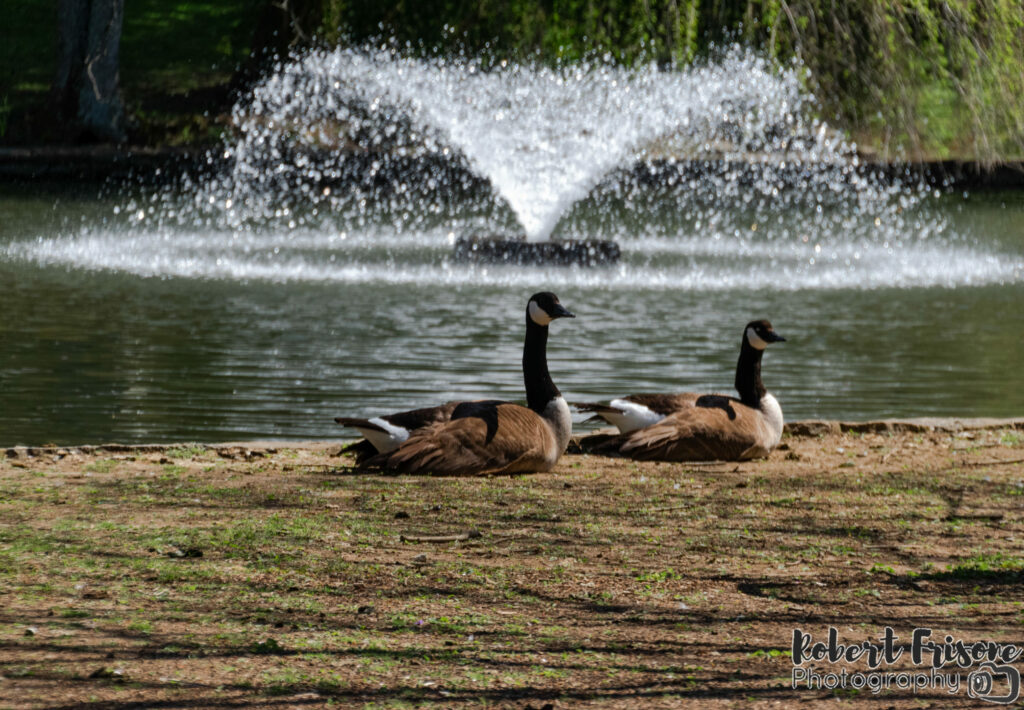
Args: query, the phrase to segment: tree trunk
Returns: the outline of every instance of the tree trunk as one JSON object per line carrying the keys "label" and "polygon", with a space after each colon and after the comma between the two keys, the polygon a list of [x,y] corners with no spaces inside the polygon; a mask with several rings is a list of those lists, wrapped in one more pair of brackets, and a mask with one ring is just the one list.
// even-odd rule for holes
{"label": "tree trunk", "polygon": [[58,46],[57,69],[53,90],[57,118],[66,140],[73,142],[121,142],[125,141],[124,122],[124,109],[119,86],[119,50],[123,16],[124,0],[58,0]]}

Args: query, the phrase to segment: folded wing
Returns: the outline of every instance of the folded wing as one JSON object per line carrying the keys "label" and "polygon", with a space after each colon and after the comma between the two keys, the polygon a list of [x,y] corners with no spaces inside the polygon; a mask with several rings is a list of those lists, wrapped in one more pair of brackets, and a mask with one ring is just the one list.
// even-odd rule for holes
{"label": "folded wing", "polygon": [[441,405],[399,412],[378,417],[368,418],[336,417],[335,421],[341,425],[359,430],[364,438],[343,448],[341,452],[353,455],[359,465],[378,453],[392,451],[408,438],[412,432],[440,422],[448,421],[456,407],[463,403],[456,401],[451,401]]}
{"label": "folded wing", "polygon": [[715,460],[740,460],[765,456],[771,448],[764,445],[770,437],[760,412],[744,405],[737,400],[719,395],[705,395],[695,398],[691,406],[680,409],[650,426],[603,440],[593,450],[598,453],[615,454],[641,460],[686,461]]}
{"label": "folded wing", "polygon": [[511,403],[485,401],[468,403],[455,409],[450,420],[429,426],[416,432],[393,452],[374,456],[365,462],[366,467],[379,468],[398,473],[464,476],[471,475],[487,475],[545,471],[551,468],[560,454],[550,428],[539,415],[527,408]]}

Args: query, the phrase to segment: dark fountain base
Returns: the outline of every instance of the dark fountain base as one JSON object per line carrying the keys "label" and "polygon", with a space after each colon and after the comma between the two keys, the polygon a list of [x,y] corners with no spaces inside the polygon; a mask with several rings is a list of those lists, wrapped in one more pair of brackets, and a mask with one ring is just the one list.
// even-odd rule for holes
{"label": "dark fountain base", "polygon": [[508,264],[524,266],[580,266],[589,267],[614,264],[620,260],[621,250],[616,242],[601,240],[576,240],[536,242],[529,242],[521,238],[512,238],[470,236],[458,238],[454,248],[454,259],[459,262]]}

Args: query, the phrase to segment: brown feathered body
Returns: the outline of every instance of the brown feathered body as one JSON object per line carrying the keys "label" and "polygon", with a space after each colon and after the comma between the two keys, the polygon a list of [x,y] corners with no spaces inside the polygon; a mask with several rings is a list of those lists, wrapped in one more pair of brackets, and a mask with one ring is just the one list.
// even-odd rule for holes
{"label": "brown feathered body", "polygon": [[722,395],[702,395],[687,393],[672,395],[638,395],[625,398],[665,415],[660,421],[642,428],[596,441],[590,450],[597,453],[625,456],[639,460],[685,461],[720,460],[742,460],[767,456],[778,442],[778,433],[763,411],[743,404],[740,400]]}
{"label": "brown feathered body", "polygon": [[[506,402],[464,402],[448,422],[441,422],[416,431],[396,450],[369,458],[363,464],[368,468],[380,468],[396,473],[462,476],[473,475],[495,475],[548,471],[555,465],[568,442],[569,430],[563,436],[540,415],[528,407]],[[565,419],[569,420],[569,410],[562,399]]]}
{"label": "brown feathered body", "polygon": [[[461,402],[451,401],[441,405],[388,414],[378,418],[384,422],[364,418],[344,417],[336,417],[334,421],[345,426],[359,429],[366,437],[342,448],[341,452],[353,455],[359,466],[380,451],[390,451],[401,443],[403,435],[407,437],[409,433],[450,420],[452,413]],[[387,423],[400,431],[387,430],[383,424]],[[379,432],[375,444],[370,437],[375,437],[374,432]]]}
{"label": "brown feathered body", "polygon": [[682,461],[717,460],[740,460],[764,457],[780,442],[783,426],[782,410],[774,396],[768,394],[761,379],[762,353],[769,343],[786,340],[776,334],[767,320],[750,322],[745,328],[736,369],[735,385],[740,398],[717,394],[639,394],[613,400],[608,404],[582,403],[573,405],[583,411],[589,411],[620,429],[619,435],[590,437],[580,443],[584,450],[645,460]]}
{"label": "brown feathered body", "polygon": [[[555,318],[575,316],[562,306],[552,292],[534,294],[527,305],[525,341],[523,351],[523,371],[528,406],[494,400],[453,403],[420,411],[428,413],[408,422],[415,425],[425,416],[434,417],[434,421],[409,432],[389,432],[395,421],[391,416],[375,421],[381,432],[366,427],[367,440],[381,433],[378,454],[363,457],[360,466],[398,473],[447,475],[490,475],[546,471],[553,467],[565,449],[571,436],[572,421],[568,406],[549,376],[546,354],[548,326]],[[349,426],[356,420],[343,420]]]}

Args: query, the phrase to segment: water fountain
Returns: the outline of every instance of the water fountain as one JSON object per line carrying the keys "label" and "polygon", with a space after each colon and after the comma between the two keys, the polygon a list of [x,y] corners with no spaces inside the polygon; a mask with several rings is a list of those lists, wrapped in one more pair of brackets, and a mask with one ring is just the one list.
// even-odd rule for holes
{"label": "water fountain", "polygon": [[[971,247],[971,234],[947,232],[947,214],[924,207],[934,193],[912,175],[882,176],[860,163],[854,146],[813,116],[814,100],[803,88],[798,67],[780,68],[740,47],[684,71],[663,71],[652,65],[629,69],[599,61],[555,68],[463,58],[415,59],[387,46],[311,52],[282,64],[232,109],[232,131],[207,160],[211,168],[183,181],[118,200],[111,213],[66,232],[11,244],[5,253],[37,262],[150,276],[248,280],[411,284],[574,283],[586,287],[703,290],[770,287],[778,289],[906,287],[1000,282],[1019,279],[1020,264]],[[564,270],[558,276],[546,275],[547,268],[567,263],[605,268]],[[533,250],[511,254],[493,235]]]}
{"label": "water fountain", "polygon": [[[232,168],[223,178],[198,191],[200,204],[225,205],[228,224],[278,217],[297,188],[299,203],[284,210],[291,215],[325,204],[330,211],[356,212],[399,196],[419,198],[411,210],[416,220],[424,210],[440,212],[453,195],[479,195],[483,181],[488,200],[502,202],[512,211],[517,234],[498,234],[493,224],[470,225],[455,237],[454,261],[532,265],[604,265],[618,263],[622,251],[616,241],[581,234],[550,240],[561,218],[610,174],[639,164],[675,166],[677,158],[727,176],[727,193],[744,183],[774,204],[783,186],[810,187],[818,196],[840,183],[841,190],[884,210],[887,196],[879,183],[858,172],[854,150],[824,125],[808,119],[811,98],[799,90],[797,71],[779,72],[763,60],[734,47],[720,62],[681,72],[663,72],[652,64],[632,70],[601,61],[555,68],[499,62],[485,67],[476,59],[412,59],[389,47],[312,52],[280,67],[233,111],[238,139],[223,152]],[[345,204],[332,185],[351,191],[356,184],[367,192]]]}

